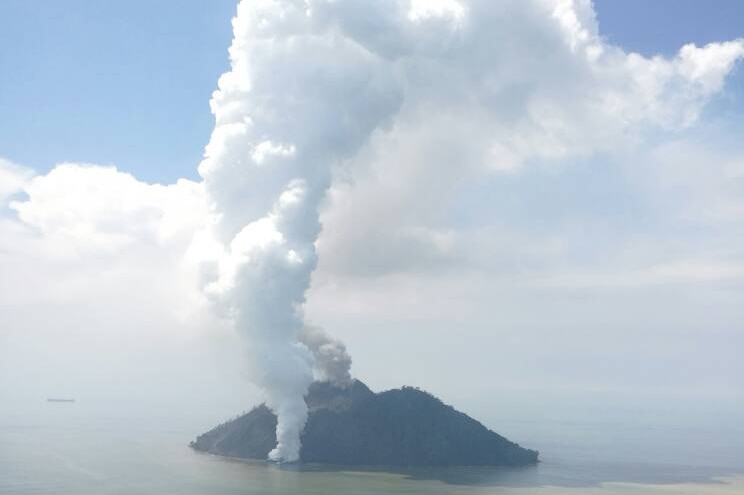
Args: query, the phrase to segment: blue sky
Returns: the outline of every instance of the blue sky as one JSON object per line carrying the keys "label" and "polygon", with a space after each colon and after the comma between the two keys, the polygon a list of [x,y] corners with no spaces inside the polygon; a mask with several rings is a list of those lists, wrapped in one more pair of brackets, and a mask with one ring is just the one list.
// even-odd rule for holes
{"label": "blue sky", "polygon": [[[196,167],[214,124],[207,103],[219,77],[228,67],[226,50],[232,36],[230,22],[235,10],[235,0],[133,0],[118,2],[91,0],[42,1],[6,0],[0,3],[0,156],[43,172],[58,162],[67,161],[113,164],[148,182],[170,182],[180,177],[196,178]],[[598,0],[596,4],[601,33],[612,43],[648,55],[659,53],[671,56],[685,42],[704,43],[744,37],[744,1],[720,0],[711,3],[700,0]],[[741,95],[743,78],[740,70],[728,82],[728,91]]]}
{"label": "blue sky", "polygon": [[195,176],[195,168],[213,125],[208,103],[218,76],[228,68],[227,51],[232,36],[230,24],[235,8],[234,0],[134,0],[123,2],[84,0],[29,2],[25,0],[10,0],[0,3],[0,155],[40,170],[48,170],[56,161],[71,160],[82,162],[112,163],[148,181],[169,181],[180,176]]}
{"label": "blue sky", "polygon": [[594,5],[599,18],[600,30],[609,41],[630,50],[649,55],[657,54],[670,55],[676,52],[683,44],[693,42],[699,45],[715,41],[722,41],[744,36],[744,3],[737,0],[597,0]]}

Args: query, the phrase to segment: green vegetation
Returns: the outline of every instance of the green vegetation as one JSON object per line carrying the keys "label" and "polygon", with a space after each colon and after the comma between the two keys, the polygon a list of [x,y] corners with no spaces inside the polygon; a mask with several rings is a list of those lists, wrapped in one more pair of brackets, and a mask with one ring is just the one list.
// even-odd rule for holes
{"label": "green vegetation", "polygon": [[[303,444],[301,458],[303,462],[366,466],[517,466],[535,464],[538,458],[537,451],[525,449],[488,429],[479,422],[443,403],[431,394],[412,387],[405,387],[376,394],[356,379],[350,386],[342,388],[326,383],[313,383],[306,399],[311,412],[302,437]],[[227,456],[264,460],[275,444],[276,416],[263,404],[246,414],[219,426],[197,438],[191,445],[194,449]]]}

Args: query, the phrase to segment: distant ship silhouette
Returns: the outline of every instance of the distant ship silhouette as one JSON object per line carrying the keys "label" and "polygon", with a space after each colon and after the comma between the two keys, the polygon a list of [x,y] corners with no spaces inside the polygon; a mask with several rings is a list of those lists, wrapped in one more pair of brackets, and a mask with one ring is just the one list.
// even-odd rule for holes
{"label": "distant ship silhouette", "polygon": [[70,403],[75,402],[75,398],[47,398],[47,402],[52,402],[59,403],[57,402],[66,403]]}

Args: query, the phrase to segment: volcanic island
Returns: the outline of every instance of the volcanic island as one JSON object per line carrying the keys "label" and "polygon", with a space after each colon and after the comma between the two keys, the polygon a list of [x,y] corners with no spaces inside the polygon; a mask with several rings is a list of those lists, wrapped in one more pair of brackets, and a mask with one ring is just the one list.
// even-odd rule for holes
{"label": "volcanic island", "polygon": [[[446,404],[429,393],[414,387],[406,387],[375,393],[359,380],[353,380],[348,385],[341,386],[326,382],[316,382],[311,385],[305,399],[309,409],[308,419],[301,438],[300,462],[304,464],[323,464],[343,466],[379,466],[402,467],[427,466],[526,466],[538,463],[538,452],[521,446],[492,431],[476,420]],[[235,458],[265,460],[276,444],[276,415],[263,403],[245,414],[224,423],[199,436],[189,445],[195,450]]]}

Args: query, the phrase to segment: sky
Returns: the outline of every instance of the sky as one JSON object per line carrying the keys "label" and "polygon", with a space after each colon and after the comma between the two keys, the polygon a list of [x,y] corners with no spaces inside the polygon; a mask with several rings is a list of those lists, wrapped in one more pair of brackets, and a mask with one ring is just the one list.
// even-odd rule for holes
{"label": "sky", "polygon": [[[444,1],[433,8],[412,5],[398,25],[383,11],[317,7],[342,34],[378,57],[367,61],[338,51],[342,77],[332,85],[314,84],[313,64],[328,68],[310,47],[289,65],[253,53],[267,99],[282,90],[313,105],[336,99],[363,117],[358,128],[371,127],[369,134],[345,134],[329,191],[321,206],[317,264],[305,305],[305,317],[345,342],[353,358],[352,372],[378,390],[408,384],[423,387],[481,417],[596,408],[611,402],[618,410],[674,410],[679,401],[724,410],[741,410],[744,369],[739,351],[744,345],[744,148],[739,140],[744,126],[743,45],[721,43],[744,37],[744,5],[737,1],[700,2],[688,1],[505,2],[499,9],[479,2]],[[257,398],[236,332],[213,312],[199,286],[199,267],[194,265],[194,234],[210,221],[204,198],[221,198],[196,170],[205,156],[234,156],[223,150],[210,101],[221,74],[228,71],[235,1],[30,2],[7,0],[0,9],[0,404],[68,394],[92,402],[126,400],[154,408],[192,407],[225,416],[249,407]],[[247,183],[244,195],[257,203],[270,193]],[[310,113],[304,129],[337,129]],[[270,156],[291,149],[266,140]],[[294,74],[309,78],[307,87],[290,84]]]}

